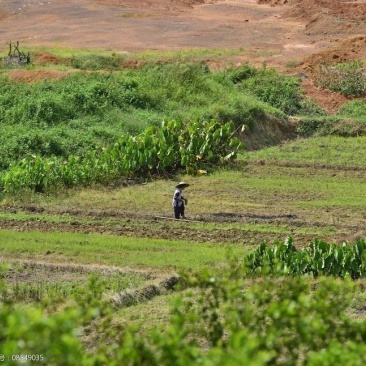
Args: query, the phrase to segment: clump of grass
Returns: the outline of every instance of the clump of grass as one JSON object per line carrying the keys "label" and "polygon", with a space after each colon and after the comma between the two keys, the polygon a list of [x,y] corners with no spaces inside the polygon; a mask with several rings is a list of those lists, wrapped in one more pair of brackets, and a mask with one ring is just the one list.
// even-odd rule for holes
{"label": "clump of grass", "polygon": [[94,54],[90,55],[77,55],[71,58],[70,65],[74,68],[84,70],[89,70],[93,71],[102,70],[119,70],[123,69],[125,58],[123,55],[111,54],[113,55],[103,55]]}
{"label": "clump of grass", "polygon": [[366,119],[366,104],[365,100],[361,99],[354,99],[343,104],[339,110],[339,115],[344,116],[358,118],[362,117]]}
{"label": "clump of grass", "polygon": [[248,65],[244,65],[240,67],[230,70],[229,73],[231,79],[239,88],[242,92],[252,95],[264,102],[282,111],[283,113],[291,115],[297,114],[301,108],[301,104],[300,103],[303,97],[298,78],[285,76],[278,73],[272,68],[268,68],[264,66],[261,68],[254,68]]}
{"label": "clump of grass", "polygon": [[346,118],[342,116],[329,116],[325,117],[321,116],[315,116],[313,117],[304,117],[299,120],[297,127],[297,131],[300,135],[306,137],[313,136],[325,136],[330,135],[346,137],[352,137],[361,136],[366,134],[366,116],[363,118]]}

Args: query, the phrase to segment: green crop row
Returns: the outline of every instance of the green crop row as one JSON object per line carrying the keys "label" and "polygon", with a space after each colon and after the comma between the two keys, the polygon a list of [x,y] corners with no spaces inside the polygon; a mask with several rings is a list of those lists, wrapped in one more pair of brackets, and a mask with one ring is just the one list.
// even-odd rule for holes
{"label": "green crop row", "polygon": [[284,243],[278,243],[272,246],[262,243],[256,251],[248,255],[244,261],[246,268],[252,273],[274,273],[281,274],[302,275],[306,274],[315,277],[321,275],[325,275],[344,278],[349,277],[353,279],[366,277],[366,239],[360,239],[352,244],[345,243],[340,246],[335,244],[328,243],[322,240],[316,239],[306,247],[300,250],[296,249],[291,238],[287,238]]}
{"label": "green crop row", "polygon": [[1,191],[6,194],[12,194],[29,189],[36,192],[44,192],[53,188],[62,187],[85,186],[97,183],[106,183],[119,178],[130,177],[147,177],[155,174],[162,175],[175,172],[179,169],[185,168],[189,174],[194,174],[201,170],[234,159],[241,144],[237,138],[233,137],[234,129],[233,123],[221,124],[214,120],[200,122],[196,121],[186,124],[175,121],[163,121],[161,128],[151,126],[138,136],[124,135],[114,144],[105,149],[90,151],[85,157],[69,156],[66,160],[58,157],[46,158],[34,155],[23,159],[19,164],[12,166],[0,176],[0,183]]}

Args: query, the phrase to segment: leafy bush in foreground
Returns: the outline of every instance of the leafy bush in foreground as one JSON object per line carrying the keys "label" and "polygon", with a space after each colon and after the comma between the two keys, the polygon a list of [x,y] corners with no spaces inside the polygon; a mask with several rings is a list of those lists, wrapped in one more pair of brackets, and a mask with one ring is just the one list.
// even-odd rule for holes
{"label": "leafy bush in foreground", "polygon": [[291,238],[287,238],[284,243],[278,243],[272,246],[262,243],[256,251],[248,255],[245,259],[245,265],[251,273],[270,273],[298,275],[302,275],[307,274],[314,277],[322,275],[328,275],[345,278],[350,277],[354,279],[362,277],[366,277],[366,239],[360,239],[352,244],[337,245],[328,243],[322,240],[315,239],[306,247],[300,250],[296,249]]}
{"label": "leafy bush in foreground", "polygon": [[[38,354],[44,357],[36,364],[43,365],[78,365],[83,366],[150,365],[154,366],[187,365],[227,366],[244,365],[258,366],[271,365],[299,365],[318,366],[335,364],[363,365],[366,361],[366,322],[360,319],[354,320],[348,314],[351,302],[357,292],[357,284],[334,279],[319,280],[316,284],[302,277],[269,278],[256,281],[248,277],[244,267],[233,261],[230,267],[221,272],[203,271],[185,276],[186,285],[193,287],[193,291],[177,297],[171,311],[169,323],[141,335],[136,328],[117,326],[113,320],[114,309],[103,297],[97,281],[91,282],[90,287],[94,296],[87,295],[56,313],[44,311],[41,306],[34,310],[20,308],[4,300],[7,295],[3,293],[0,309],[0,323],[2,352],[8,354]],[[81,334],[92,331],[98,333],[98,338],[94,340],[93,351],[83,349]],[[20,364],[11,359],[8,365]],[[32,360],[22,364],[32,365]]]}

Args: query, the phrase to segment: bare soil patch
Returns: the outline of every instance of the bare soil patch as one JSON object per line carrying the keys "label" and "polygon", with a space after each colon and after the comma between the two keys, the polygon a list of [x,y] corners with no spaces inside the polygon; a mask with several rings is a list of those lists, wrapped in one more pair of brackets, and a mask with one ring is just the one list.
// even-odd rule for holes
{"label": "bare soil patch", "polygon": [[10,79],[19,82],[25,82],[29,83],[46,80],[58,80],[63,78],[69,75],[72,71],[48,70],[39,70],[35,69],[33,70],[15,69],[9,71],[8,75]]}

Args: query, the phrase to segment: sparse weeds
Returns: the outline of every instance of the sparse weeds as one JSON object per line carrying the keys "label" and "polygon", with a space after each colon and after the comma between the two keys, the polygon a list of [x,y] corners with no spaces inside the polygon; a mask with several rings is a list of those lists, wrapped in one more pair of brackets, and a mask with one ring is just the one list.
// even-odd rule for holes
{"label": "sparse weeds", "polygon": [[364,72],[362,60],[357,60],[359,61],[340,63],[336,65],[323,64],[319,67],[315,76],[315,85],[327,89],[349,96],[360,96],[365,92],[366,84],[366,78]]}
{"label": "sparse weeds", "polygon": [[102,291],[111,294],[120,292],[141,285],[146,279],[143,275],[135,273],[127,274],[112,272],[108,275],[97,272],[85,273],[82,267],[78,270],[72,267],[42,266],[43,265],[29,263],[28,265],[7,265],[7,269],[4,272],[3,277],[6,289],[6,298],[18,302],[57,303],[63,302],[70,297],[78,299],[85,294],[85,282],[89,276],[95,276],[102,287]]}

